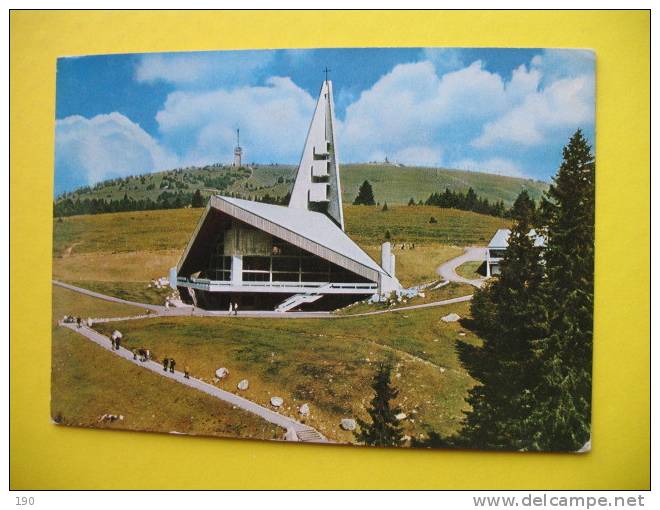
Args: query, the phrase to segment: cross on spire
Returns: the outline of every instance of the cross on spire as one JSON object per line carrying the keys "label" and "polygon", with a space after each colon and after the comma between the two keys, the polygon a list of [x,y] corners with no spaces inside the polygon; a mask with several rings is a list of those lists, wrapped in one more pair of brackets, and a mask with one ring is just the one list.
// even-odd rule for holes
{"label": "cross on spire", "polygon": [[327,83],[328,79],[328,75],[331,70],[326,66],[324,70],[323,71],[325,74],[325,80]]}

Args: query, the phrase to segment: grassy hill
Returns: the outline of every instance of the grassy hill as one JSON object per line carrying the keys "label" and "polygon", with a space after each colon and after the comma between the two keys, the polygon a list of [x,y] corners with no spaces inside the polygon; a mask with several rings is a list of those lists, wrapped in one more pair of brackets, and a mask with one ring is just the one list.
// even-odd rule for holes
{"label": "grassy hill", "polygon": [[[61,195],[57,200],[94,198],[109,201],[122,199],[125,195],[134,200],[150,198],[155,201],[161,193],[192,193],[199,189],[205,197],[214,193],[233,194],[244,198],[283,197],[291,190],[295,177],[296,167],[289,165],[271,165],[237,169],[229,166],[211,165],[203,167],[193,167],[105,181],[91,187],[86,187]],[[482,173],[438,168],[404,167],[376,164],[347,164],[340,167],[343,199],[346,204],[352,203],[362,182],[367,179],[372,184],[376,200],[382,203],[386,200],[389,205],[407,204],[411,196],[415,201],[426,200],[432,192],[441,192],[448,188],[454,191],[467,191],[471,186],[478,195],[492,202],[502,200],[509,207],[522,189],[527,189],[531,197],[538,200],[547,186],[545,182]]]}

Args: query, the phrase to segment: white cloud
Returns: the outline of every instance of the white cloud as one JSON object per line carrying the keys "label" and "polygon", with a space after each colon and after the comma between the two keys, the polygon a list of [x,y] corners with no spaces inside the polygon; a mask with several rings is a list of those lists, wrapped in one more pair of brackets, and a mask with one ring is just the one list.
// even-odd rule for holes
{"label": "white cloud", "polygon": [[576,78],[558,80],[542,90],[525,95],[521,103],[508,111],[501,117],[484,125],[482,134],[471,142],[474,147],[485,148],[504,143],[512,143],[524,146],[530,146],[542,144],[554,129],[569,128],[573,129],[594,123],[594,88],[593,79],[587,76],[581,76]]}
{"label": "white cloud", "polygon": [[536,55],[531,61],[531,65],[540,71],[544,78],[544,86],[560,79],[569,78],[575,78],[579,76],[593,76],[595,68],[595,54],[592,50],[576,49],[545,49],[540,55]]}
{"label": "white cloud", "polygon": [[164,143],[178,151],[185,164],[202,164],[219,161],[231,161],[236,128],[241,128],[241,142],[245,149],[245,160],[261,162],[297,162],[302,151],[305,137],[316,101],[305,91],[293,83],[290,78],[272,77],[266,81],[266,86],[244,87],[231,90],[223,89],[202,92],[188,91],[178,91],[169,95],[163,108],[156,117]]}
{"label": "white cloud", "polygon": [[101,180],[167,169],[176,166],[176,158],[161,146],[139,126],[120,113],[115,112],[108,114],[98,115],[90,119],[76,115],[56,121],[56,170],[66,181],[77,184],[93,184]]}
{"label": "white cloud", "polygon": [[515,177],[526,177],[518,165],[507,159],[495,157],[479,161],[468,158],[454,162],[451,166],[454,168],[479,172],[489,173],[499,175]]}
{"label": "white cloud", "polygon": [[230,51],[224,52],[153,54],[142,55],[135,69],[135,77],[138,82],[154,83],[159,81],[171,83],[180,86],[205,86],[212,83],[216,86],[220,85],[250,82],[254,80],[255,73],[269,65],[273,58],[273,52],[267,51]]}
{"label": "white cloud", "polygon": [[441,165],[442,159],[442,152],[439,148],[420,146],[410,146],[395,152],[390,158],[394,162],[402,163],[411,166],[423,166],[436,167]]}
{"label": "white cloud", "polygon": [[342,125],[340,142],[344,148],[344,153],[348,160],[360,160],[365,154],[392,153],[419,146],[430,147],[437,154],[442,153],[444,145],[455,144],[457,133],[471,132],[473,137],[477,135],[484,123],[501,115],[529,94],[536,92],[540,78],[540,72],[522,66],[514,72],[511,80],[507,83],[497,74],[485,70],[479,60],[466,67],[438,76],[434,67],[430,62],[398,65],[369,89],[363,92],[355,102],[347,107],[345,119]]}
{"label": "white cloud", "polygon": [[464,63],[461,56],[461,50],[457,48],[426,48],[422,50],[422,59],[429,61],[433,64],[436,70],[439,75],[464,67]]}

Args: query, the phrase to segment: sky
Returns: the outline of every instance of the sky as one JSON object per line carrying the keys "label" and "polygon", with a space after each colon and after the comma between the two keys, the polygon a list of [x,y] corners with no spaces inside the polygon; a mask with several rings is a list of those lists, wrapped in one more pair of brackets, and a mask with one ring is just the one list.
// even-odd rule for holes
{"label": "sky", "polygon": [[245,162],[298,164],[326,67],[333,83],[338,151],[341,163],[391,160],[408,165],[455,168],[550,181],[561,161],[562,148],[576,129],[580,127],[593,145],[595,112],[595,55],[589,50],[442,48],[360,48],[352,49],[272,50],[134,54],[59,58],[57,68],[55,194],[108,179],[187,166],[232,162],[236,128],[240,128]]}

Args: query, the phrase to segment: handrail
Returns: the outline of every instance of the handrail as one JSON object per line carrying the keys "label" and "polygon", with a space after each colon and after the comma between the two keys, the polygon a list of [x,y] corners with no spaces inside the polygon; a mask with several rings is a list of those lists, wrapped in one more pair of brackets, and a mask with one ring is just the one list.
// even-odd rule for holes
{"label": "handrail", "polygon": [[177,277],[177,283],[185,284],[190,283],[203,285],[226,286],[259,287],[272,287],[276,288],[285,287],[290,287],[316,289],[324,288],[337,289],[363,289],[367,290],[374,289],[378,287],[377,283],[361,283],[321,282],[247,282],[243,281],[239,283],[225,280],[213,280],[188,277]]}

